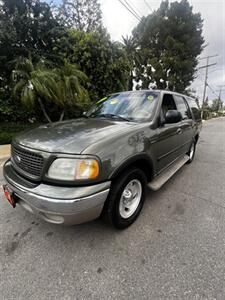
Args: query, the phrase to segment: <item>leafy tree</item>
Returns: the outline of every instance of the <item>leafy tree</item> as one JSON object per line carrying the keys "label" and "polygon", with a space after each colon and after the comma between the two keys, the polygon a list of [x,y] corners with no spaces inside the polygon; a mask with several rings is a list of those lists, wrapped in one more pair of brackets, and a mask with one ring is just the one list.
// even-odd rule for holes
{"label": "leafy tree", "polygon": [[[16,121],[20,120],[25,121],[34,115],[31,108],[29,110],[26,109],[13,99],[13,92],[11,88],[11,74],[13,69],[15,69],[15,65],[20,57],[29,58],[30,56],[35,63],[41,59],[46,61],[49,60],[57,66],[62,63],[61,54],[68,45],[66,44],[67,38],[66,39],[67,31],[61,26],[60,26],[54,17],[48,4],[39,0],[2,0],[0,3],[0,71],[1,75],[0,80],[0,118],[6,120],[10,119]],[[35,110],[36,116],[39,114],[39,110]]]}
{"label": "leafy tree", "polygon": [[223,109],[223,101],[219,99],[213,99],[212,103],[210,107],[211,111],[213,112],[217,112],[217,113],[221,110]]}
{"label": "leafy tree", "polygon": [[[101,11],[97,0],[81,0],[71,1],[65,0],[55,10],[45,2],[38,0],[1,0],[0,5],[0,69],[1,73],[0,82],[0,119],[7,118],[13,115],[27,120],[34,111],[39,119],[43,114],[49,122],[61,113],[62,119],[65,111],[66,117],[76,106],[77,110],[89,104],[88,92],[92,101],[109,93],[127,89],[129,74],[131,67],[124,46],[118,42],[113,43],[105,30],[101,27]],[[71,26],[82,29],[80,30],[65,28]],[[25,107],[30,107],[25,115]],[[21,102],[27,106],[20,105]],[[84,74],[88,75],[88,80]]]}
{"label": "leafy tree", "polygon": [[142,88],[148,88],[150,83],[156,83],[157,87],[182,92],[189,86],[194,77],[198,61],[197,56],[202,52],[204,40],[202,36],[202,20],[200,14],[193,13],[192,8],[187,0],[183,0],[170,3],[167,0],[162,2],[159,9],[150,15],[143,18],[138,25],[133,31],[133,36],[136,40],[142,54],[142,60],[141,64],[137,64],[137,69],[138,79],[142,79]]}
{"label": "leafy tree", "polygon": [[202,102],[201,108],[201,112],[202,116],[203,119],[207,119],[211,118],[211,110],[209,104],[209,100],[207,96],[205,100],[203,104]]}
{"label": "leafy tree", "polygon": [[62,24],[69,28],[75,28],[80,30],[89,31],[93,30],[101,26],[102,16],[100,6],[98,0],[62,0],[62,2],[56,9],[57,13],[56,13],[59,20]]}
{"label": "leafy tree", "polygon": [[56,51],[61,37],[66,34],[65,30],[57,22],[53,16],[48,4],[39,0],[2,0],[0,4],[0,69],[2,76],[8,81],[16,58],[21,56],[26,57],[30,56],[38,61],[40,59],[50,59],[57,62],[59,58]]}
{"label": "leafy tree", "polygon": [[111,42],[110,37],[105,30],[102,29],[98,31],[86,32],[72,29],[69,31],[70,35],[70,44],[73,45],[73,52],[67,55],[70,63],[78,65],[80,70],[81,70],[88,75],[89,81],[86,86],[89,92],[90,97],[92,102],[93,101],[110,93],[127,89],[127,85],[129,76],[130,65],[122,44]]}

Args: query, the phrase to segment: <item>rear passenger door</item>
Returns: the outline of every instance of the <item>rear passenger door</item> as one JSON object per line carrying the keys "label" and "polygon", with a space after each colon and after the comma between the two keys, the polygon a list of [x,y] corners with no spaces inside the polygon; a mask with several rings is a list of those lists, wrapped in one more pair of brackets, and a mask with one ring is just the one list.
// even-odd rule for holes
{"label": "rear passenger door", "polygon": [[170,110],[177,110],[177,108],[172,94],[166,93],[163,96],[161,107],[160,116],[160,124],[157,130],[155,141],[156,143],[155,152],[155,156],[157,163],[156,167],[157,173],[161,172],[178,158],[181,144],[180,135],[180,130],[181,122],[176,123],[172,124],[166,124],[165,119],[166,113]]}
{"label": "rear passenger door", "polygon": [[180,124],[180,130],[181,128],[180,137],[180,146],[179,153],[180,155],[185,154],[189,151],[192,142],[194,131],[194,123],[190,109],[187,103],[185,98],[183,96],[174,94],[174,98],[177,108],[177,110],[180,111],[180,112],[182,116],[182,120]]}

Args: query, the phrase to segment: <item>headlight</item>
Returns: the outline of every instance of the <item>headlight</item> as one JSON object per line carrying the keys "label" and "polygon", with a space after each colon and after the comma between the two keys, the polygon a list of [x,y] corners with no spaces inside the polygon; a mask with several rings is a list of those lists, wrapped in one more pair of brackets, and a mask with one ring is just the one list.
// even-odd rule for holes
{"label": "headlight", "polygon": [[48,177],[53,179],[64,180],[82,180],[93,179],[97,177],[99,173],[99,164],[97,160],[93,159],[75,159],[63,158],[59,158],[55,160],[54,160],[49,169],[48,173]]}

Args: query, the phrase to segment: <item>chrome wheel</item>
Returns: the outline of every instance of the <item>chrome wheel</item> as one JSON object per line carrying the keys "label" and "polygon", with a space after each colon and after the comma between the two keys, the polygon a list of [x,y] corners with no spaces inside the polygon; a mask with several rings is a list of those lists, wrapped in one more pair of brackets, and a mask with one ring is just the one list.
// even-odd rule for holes
{"label": "chrome wheel", "polygon": [[195,148],[195,144],[193,142],[190,149],[189,156],[190,160],[192,160],[194,155]]}
{"label": "chrome wheel", "polygon": [[119,208],[119,212],[122,218],[126,219],[132,216],[136,210],[141,200],[142,192],[142,186],[140,181],[136,179],[132,179],[127,185],[123,191],[120,199]]}

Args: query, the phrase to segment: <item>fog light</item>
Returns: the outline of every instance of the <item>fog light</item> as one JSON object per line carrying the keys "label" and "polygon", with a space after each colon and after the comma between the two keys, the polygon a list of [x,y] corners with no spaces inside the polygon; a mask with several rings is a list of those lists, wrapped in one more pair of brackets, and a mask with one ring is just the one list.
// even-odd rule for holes
{"label": "fog light", "polygon": [[48,222],[55,224],[60,224],[64,223],[64,218],[62,216],[51,214],[46,213],[42,212],[39,212],[40,216]]}

